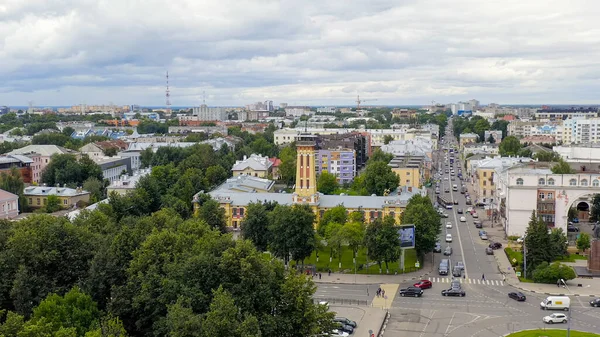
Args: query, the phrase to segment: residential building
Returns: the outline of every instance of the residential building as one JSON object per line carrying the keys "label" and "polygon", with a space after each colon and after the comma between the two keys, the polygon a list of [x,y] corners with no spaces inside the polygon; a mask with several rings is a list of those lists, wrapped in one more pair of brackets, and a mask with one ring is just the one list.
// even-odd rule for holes
{"label": "residential building", "polygon": [[13,219],[18,216],[19,212],[19,196],[4,190],[0,189],[0,219]]}
{"label": "residential building", "polygon": [[549,108],[538,110],[535,114],[536,120],[542,120],[557,121],[575,118],[589,118],[598,117],[598,108],[594,107],[576,107],[564,109],[562,108]]}
{"label": "residential building", "polygon": [[477,134],[473,133],[465,133],[459,135],[459,145],[461,149],[467,144],[476,143],[478,139],[479,138]]}
{"label": "residential building", "polygon": [[272,177],[274,180],[278,180],[280,179],[279,168],[282,162],[279,158],[273,157],[275,158],[269,158],[269,160],[273,163],[271,168],[272,172]]}
{"label": "residential building", "polygon": [[494,141],[493,143],[498,144],[502,141],[503,138],[501,130],[486,130],[484,133],[484,142],[489,142],[490,137],[492,137]]}
{"label": "residential building", "polygon": [[204,125],[190,126],[183,126],[169,126],[168,132],[171,134],[180,133],[178,134],[197,133],[204,133],[208,135],[212,135],[213,134],[218,133],[224,136],[228,134],[228,128],[224,125],[208,126]]}
{"label": "residential building", "polygon": [[585,118],[568,119],[563,122],[563,144],[581,144],[600,143],[600,118]]}
{"label": "residential building", "polygon": [[183,116],[179,118],[180,125],[189,126],[195,126],[200,125],[205,122],[224,121],[228,120],[228,116],[226,108],[220,107],[209,107],[205,104],[203,104],[198,107],[193,107],[191,116]]}
{"label": "residential building", "polygon": [[533,161],[533,159],[526,157],[499,157],[497,158],[485,159],[476,163],[476,176],[475,174],[476,184],[475,189],[477,202],[482,202],[486,204],[490,204],[497,203],[497,189],[495,185],[494,175],[498,172],[500,172],[508,168],[524,163]]}
{"label": "residential building", "polygon": [[555,137],[553,136],[541,135],[538,135],[534,136],[528,136],[520,139],[520,143],[523,144],[552,144],[557,142]]}
{"label": "residential building", "polygon": [[132,172],[131,159],[130,157],[117,157],[119,156],[111,157],[102,156],[100,157],[96,157],[90,158],[101,168],[104,179],[112,183],[114,181],[119,180],[122,175],[129,172]]}
{"label": "residential building", "polygon": [[267,178],[271,174],[272,170],[273,162],[266,156],[262,156],[259,154],[252,154],[250,157],[244,156],[243,160],[237,160],[232,169],[233,176],[246,175],[262,178]]}
{"label": "residential building", "polygon": [[223,193],[227,192],[260,193],[269,193],[273,192],[275,181],[263,178],[247,175],[239,175],[228,179],[214,190],[213,192]]}
{"label": "residential building", "polygon": [[336,112],[336,107],[320,107],[318,108],[317,109],[317,113],[325,113],[332,114]]}
{"label": "residential building", "polygon": [[52,156],[56,154],[72,154],[78,156],[78,152],[55,145],[29,145],[9,152],[8,155],[22,155],[30,158],[34,161],[30,164],[32,168],[32,183],[39,183],[41,179],[42,173],[50,161]]}
{"label": "residential building", "polygon": [[399,187],[421,188],[426,180],[429,179],[429,174],[430,170],[428,169],[426,164],[432,162],[428,157],[421,155],[405,155],[403,156],[397,156],[393,158],[388,165],[391,167],[392,171],[398,175],[399,179]]}
{"label": "residential building", "polygon": [[23,195],[28,201],[28,206],[34,208],[40,208],[46,206],[48,196],[53,195],[57,196],[59,198],[61,207],[67,209],[65,208],[75,207],[78,202],[89,203],[90,197],[90,192],[85,191],[81,188],[55,187],[46,186],[46,183],[41,186],[29,186],[24,189]]}
{"label": "residential building", "polygon": [[31,157],[20,155],[4,155],[0,157],[0,173],[9,173],[13,167],[17,168],[20,174],[22,179],[25,184],[29,184],[33,183],[33,171],[34,159]]}
{"label": "residential building", "polygon": [[312,111],[307,107],[286,107],[285,110],[286,116],[299,117],[306,115],[308,116],[312,115]]}
{"label": "residential building", "polygon": [[433,143],[430,139],[418,138],[413,140],[403,141],[404,140],[393,141],[381,147],[381,151],[392,154],[396,157],[423,157],[424,161],[423,164],[427,170],[431,170],[433,147]]}
{"label": "residential building", "polygon": [[396,108],[392,110],[392,117],[395,118],[406,119],[415,118],[417,114],[417,110],[402,108]]}
{"label": "residential building", "polygon": [[367,136],[358,132],[349,132],[351,133],[339,134],[319,135],[320,147],[324,149],[335,148],[346,148],[354,150],[355,156],[355,172],[357,172],[365,166],[371,152]]}
{"label": "residential building", "polygon": [[473,109],[474,111],[472,104],[468,102],[460,102],[456,103],[450,104],[450,108],[452,112],[453,115],[458,116],[468,116],[472,115]]}
{"label": "residential building", "polygon": [[463,158],[470,154],[480,154],[492,156],[499,154],[499,143],[489,144],[491,143],[467,143],[462,149]]}
{"label": "residential building", "polygon": [[274,111],[274,108],[273,101],[268,100],[263,102],[258,102],[251,104],[246,105],[246,109],[252,111],[263,111],[270,112]]}
{"label": "residential building", "polygon": [[[320,220],[324,212],[339,205],[343,205],[349,212],[358,211],[364,214],[366,223],[390,215],[398,224],[403,210],[412,196],[417,193],[424,196],[427,191],[418,189],[403,189],[397,194],[385,197],[377,196],[366,197],[362,196],[334,195],[324,195],[317,192],[316,179],[316,155],[317,137],[313,135],[301,135],[296,142],[297,150],[297,168],[295,192],[291,194],[285,193],[250,193],[234,191],[224,191],[216,190],[209,193],[220,205],[224,210],[228,227],[233,230],[237,230],[244,219],[247,205],[252,202],[262,202],[275,201],[280,204],[285,205],[303,204],[308,205],[315,214],[315,225]],[[195,195],[193,201],[195,213],[199,211],[198,195]]]}
{"label": "residential building", "polygon": [[475,174],[477,171],[478,165],[485,162],[490,159],[495,158],[500,156],[498,154],[492,155],[485,153],[481,153],[479,154],[475,154],[466,158],[465,161],[466,173],[465,177],[470,177],[473,183],[475,179]]}
{"label": "residential building", "polygon": [[135,189],[139,180],[143,177],[151,173],[151,168],[146,168],[135,171],[132,175],[120,175],[119,179],[113,180],[107,188],[107,196],[114,192],[121,195],[125,195],[129,192]]}
{"label": "residential building", "polygon": [[101,157],[105,156],[105,153],[110,149],[114,149],[115,153],[126,150],[130,144],[122,140],[116,140],[114,141],[105,141],[99,142],[89,143],[81,147],[79,150],[82,154],[87,154],[90,158]]}
{"label": "residential building", "polygon": [[0,106],[0,115],[4,115],[9,113],[10,112],[10,108],[6,106]]}
{"label": "residential building", "polygon": [[356,153],[353,149],[345,148],[331,148],[327,149],[321,149],[317,151],[316,166],[316,174],[319,175],[325,172],[335,175],[337,178],[338,183],[343,184],[351,183],[356,175]]}
{"label": "residential building", "polygon": [[546,123],[538,121],[524,121],[516,120],[509,123],[507,127],[507,135],[511,136],[520,137],[526,137],[531,136],[531,131],[532,127],[545,125]]}

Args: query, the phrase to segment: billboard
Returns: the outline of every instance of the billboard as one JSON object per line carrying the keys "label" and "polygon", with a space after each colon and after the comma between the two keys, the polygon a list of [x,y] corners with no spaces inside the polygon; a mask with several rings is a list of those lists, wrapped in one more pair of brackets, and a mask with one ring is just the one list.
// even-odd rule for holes
{"label": "billboard", "polygon": [[414,248],[415,246],[415,225],[411,224],[407,225],[403,225],[398,229],[398,233],[400,242],[400,248]]}

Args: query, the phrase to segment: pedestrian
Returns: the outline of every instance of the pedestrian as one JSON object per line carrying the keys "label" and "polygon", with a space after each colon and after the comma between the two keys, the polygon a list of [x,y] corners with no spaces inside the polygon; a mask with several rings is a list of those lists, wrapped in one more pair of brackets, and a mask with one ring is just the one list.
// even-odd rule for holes
{"label": "pedestrian", "polygon": [[385,290],[382,289],[382,297],[385,297]]}
{"label": "pedestrian", "polygon": [[561,281],[557,280],[557,287],[560,287],[560,282]]}
{"label": "pedestrian", "polygon": [[486,275],[482,274],[482,280],[485,281],[485,276]]}
{"label": "pedestrian", "polygon": [[322,275],[323,274],[319,273],[319,279],[321,279]]}
{"label": "pedestrian", "polygon": [[328,276],[331,276],[331,269],[329,269],[328,272]]}
{"label": "pedestrian", "polygon": [[463,279],[466,279],[466,273],[463,274]]}

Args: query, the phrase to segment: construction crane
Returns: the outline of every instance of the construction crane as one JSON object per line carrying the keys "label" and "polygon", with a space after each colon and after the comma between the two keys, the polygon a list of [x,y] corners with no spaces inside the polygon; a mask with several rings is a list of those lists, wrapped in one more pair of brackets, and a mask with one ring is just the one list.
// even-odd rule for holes
{"label": "construction crane", "polygon": [[357,111],[360,110],[360,104],[364,102],[377,101],[377,99],[361,100],[359,95],[357,95],[356,104],[357,102],[357,109],[356,109]]}

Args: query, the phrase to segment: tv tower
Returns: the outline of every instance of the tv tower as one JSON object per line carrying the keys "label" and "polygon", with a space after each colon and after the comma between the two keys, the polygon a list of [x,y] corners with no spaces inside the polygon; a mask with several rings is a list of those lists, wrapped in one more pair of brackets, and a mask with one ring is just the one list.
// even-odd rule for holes
{"label": "tv tower", "polygon": [[166,113],[171,113],[171,105],[170,98],[169,79],[169,75],[167,70],[166,75],[166,90],[165,94],[166,102]]}

